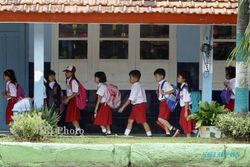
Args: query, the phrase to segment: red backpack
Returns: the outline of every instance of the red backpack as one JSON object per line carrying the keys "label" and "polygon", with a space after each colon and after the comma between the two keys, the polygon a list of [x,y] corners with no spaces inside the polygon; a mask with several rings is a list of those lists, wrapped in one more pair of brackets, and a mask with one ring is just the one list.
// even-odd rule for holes
{"label": "red backpack", "polygon": [[20,84],[17,83],[16,85],[17,91],[17,97],[18,101],[24,98],[25,98],[25,92],[23,88],[22,88]]}
{"label": "red backpack", "polygon": [[118,108],[120,106],[121,102],[121,95],[119,90],[117,86],[112,84],[107,84],[106,87],[107,87],[107,91],[105,92],[106,104],[110,107],[114,109]]}
{"label": "red backpack", "polygon": [[[77,80],[78,86],[79,84],[78,91],[79,91],[77,96],[76,97],[76,103],[77,107],[81,110],[85,109],[87,104],[87,92],[84,86],[78,81]],[[72,89],[72,79],[71,79],[69,84],[71,89]]]}

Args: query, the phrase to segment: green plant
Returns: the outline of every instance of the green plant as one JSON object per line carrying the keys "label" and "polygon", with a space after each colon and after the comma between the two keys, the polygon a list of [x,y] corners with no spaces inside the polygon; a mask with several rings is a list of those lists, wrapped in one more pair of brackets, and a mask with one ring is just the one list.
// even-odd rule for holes
{"label": "green plant", "polygon": [[250,114],[249,114],[245,117],[238,116],[237,114],[233,113],[227,113],[229,114],[224,114],[220,115],[217,117],[217,121],[215,122],[215,126],[223,132],[226,136],[231,137],[235,139],[237,139],[249,141],[250,139]]}
{"label": "green plant", "polygon": [[201,126],[214,126],[216,121],[216,117],[221,114],[224,114],[228,112],[228,110],[223,107],[225,106],[221,106],[219,103],[212,101],[211,103],[205,102],[199,102],[198,106],[198,110],[194,113],[188,116],[187,119],[190,120],[192,119],[196,121],[196,128],[198,128]]}
{"label": "green plant", "polygon": [[27,112],[29,113],[25,113],[13,116],[12,118],[13,120],[10,126],[10,130],[11,132],[17,140],[28,141],[41,141],[46,140],[49,134],[53,128],[51,126],[46,120],[42,119],[41,114],[40,112],[34,113],[36,112]]}
{"label": "green plant", "polygon": [[56,111],[51,108],[45,107],[43,108],[34,108],[29,111],[32,112],[36,112],[41,113],[41,117],[42,119],[47,121],[53,128],[57,127],[57,124],[60,119],[60,117]]}

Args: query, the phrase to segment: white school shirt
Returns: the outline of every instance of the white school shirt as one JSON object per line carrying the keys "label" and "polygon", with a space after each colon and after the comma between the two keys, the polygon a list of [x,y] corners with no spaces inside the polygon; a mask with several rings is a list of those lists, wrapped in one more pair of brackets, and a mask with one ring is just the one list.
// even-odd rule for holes
{"label": "white school shirt", "polygon": [[[79,85],[75,79],[74,79],[70,78],[66,80],[67,86],[67,88],[66,92],[67,90],[67,95],[68,97],[72,95],[74,93],[78,93],[79,89]],[[70,81],[71,81],[72,87],[70,87]],[[72,81],[70,80],[72,79]]]}
{"label": "white school shirt", "polygon": [[98,86],[96,94],[100,96],[102,96],[100,103],[101,101],[101,103],[105,103],[107,101],[105,97],[105,93],[107,92],[107,86],[103,83],[99,83]]}
{"label": "white school shirt", "polygon": [[47,97],[45,84],[43,87],[43,98],[46,99]]}
{"label": "white school shirt", "polygon": [[56,82],[54,81],[53,81],[49,83],[49,86],[52,90]]}
{"label": "white school shirt", "polygon": [[230,90],[234,93],[231,93],[231,97],[229,98],[234,99],[235,99],[235,84],[236,80],[237,79],[233,78],[229,80],[226,80],[226,85],[228,89],[229,87],[229,91]]}
{"label": "white school shirt", "polygon": [[[7,81],[6,85],[6,89],[7,95],[13,97],[17,97],[17,89],[16,85],[11,82],[12,81]],[[7,100],[11,99],[12,98],[8,98]]]}
{"label": "white school shirt", "polygon": [[137,82],[133,84],[132,85],[130,94],[129,99],[130,100],[132,105],[140,104],[141,103],[145,103],[147,102],[146,95],[144,88],[142,87],[140,82]]}
{"label": "white school shirt", "polygon": [[183,107],[185,106],[185,103],[187,103],[191,104],[191,95],[187,89],[186,88],[182,89],[183,87],[186,83],[183,83],[181,86],[182,91],[181,89],[180,94],[180,106]]}
{"label": "white school shirt", "polygon": [[[160,93],[162,89],[164,92],[165,92],[173,90],[173,88],[170,84],[170,83],[164,80],[162,80],[160,81],[158,86],[159,86],[158,90],[159,94],[158,99],[160,101],[164,100],[164,99],[169,97],[169,94],[162,95],[162,94]],[[162,88],[163,81],[164,83],[163,87]]]}

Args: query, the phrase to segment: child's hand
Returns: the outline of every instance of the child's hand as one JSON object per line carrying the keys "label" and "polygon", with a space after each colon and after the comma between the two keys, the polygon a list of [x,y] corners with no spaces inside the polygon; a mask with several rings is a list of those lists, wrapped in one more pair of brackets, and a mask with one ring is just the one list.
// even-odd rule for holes
{"label": "child's hand", "polygon": [[188,112],[186,110],[184,114],[185,118],[187,118],[188,114]]}
{"label": "child's hand", "polygon": [[65,100],[64,98],[64,104],[68,104],[69,100],[67,97]]}
{"label": "child's hand", "polygon": [[95,111],[94,115],[94,118],[96,118],[97,113]]}
{"label": "child's hand", "polygon": [[121,113],[125,110],[124,109],[122,106],[121,108],[119,108],[118,112]]}
{"label": "child's hand", "polygon": [[165,95],[165,92],[162,90],[160,90],[160,94]]}

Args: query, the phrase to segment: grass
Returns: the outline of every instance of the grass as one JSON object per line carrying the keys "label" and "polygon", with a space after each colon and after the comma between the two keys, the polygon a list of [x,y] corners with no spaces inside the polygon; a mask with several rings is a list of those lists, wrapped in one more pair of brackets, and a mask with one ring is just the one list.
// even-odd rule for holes
{"label": "grass", "polygon": [[[237,141],[227,138],[218,139],[212,138],[205,139],[203,138],[191,138],[179,137],[175,138],[159,137],[153,137],[149,138],[145,137],[132,137],[112,136],[107,137],[99,136],[82,136],[78,137],[74,136],[68,136],[66,137],[52,137],[47,141],[44,142],[47,143],[61,143],[82,144],[111,144],[126,143],[130,144],[137,143],[197,143],[201,144],[202,143],[213,144],[234,143],[245,143],[247,142]],[[16,140],[11,136],[3,136],[5,137],[0,137],[0,142],[13,142]]]}

